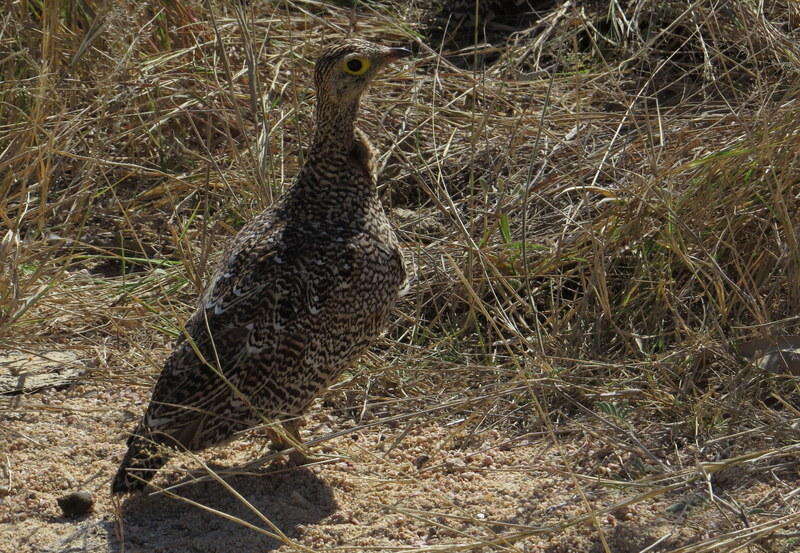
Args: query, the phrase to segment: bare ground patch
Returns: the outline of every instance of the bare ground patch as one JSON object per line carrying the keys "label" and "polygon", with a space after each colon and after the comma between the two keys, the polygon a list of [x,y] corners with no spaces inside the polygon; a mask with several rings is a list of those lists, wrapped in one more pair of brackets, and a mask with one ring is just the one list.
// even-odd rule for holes
{"label": "bare ground patch", "polygon": [[[496,16],[484,33],[475,24],[504,2],[490,2],[470,14],[443,2],[142,2],[132,5],[84,0],[56,3],[11,0],[0,18],[0,348],[33,354],[57,351],[74,353],[79,379],[50,387],[67,373],[45,368],[8,369],[0,397],[0,551],[313,551],[784,552],[797,549],[800,392],[793,351],[783,350],[800,336],[800,227],[798,66],[800,8],[793,2],[536,2],[518,21]],[[312,124],[311,62],[323,43],[351,32],[377,41],[415,47],[414,63],[378,82],[364,102],[360,124],[379,150],[379,187],[416,275],[385,338],[315,406],[304,434],[316,451],[343,457],[328,464],[292,470],[267,460],[266,441],[257,431],[200,457],[242,497],[208,475],[197,459],[178,455],[156,480],[187,500],[161,494],[124,501],[119,515],[106,494],[126,437],[144,408],[152,382],[203,285],[222,243],[287,187],[301,162]],[[56,500],[79,488],[92,492],[95,510],[83,518],[63,519]],[[459,35],[451,38],[425,25],[441,13],[459,15]],[[24,381],[43,372],[56,379],[34,392]],[[751,344],[767,344],[771,362],[747,352]]]}

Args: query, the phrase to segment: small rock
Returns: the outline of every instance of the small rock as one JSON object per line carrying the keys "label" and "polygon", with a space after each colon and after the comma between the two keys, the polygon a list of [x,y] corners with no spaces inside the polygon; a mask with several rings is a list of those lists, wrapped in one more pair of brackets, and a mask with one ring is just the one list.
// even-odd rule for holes
{"label": "small rock", "polygon": [[86,491],[79,491],[70,493],[56,500],[62,511],[63,515],[68,518],[75,518],[89,513],[92,509],[94,504],[94,500],[91,494]]}
{"label": "small rock", "polygon": [[346,472],[352,472],[353,468],[351,464],[346,461],[342,461],[340,462],[339,462],[334,465],[338,470]]}
{"label": "small rock", "polygon": [[768,372],[780,374],[785,373],[791,374],[795,376],[800,376],[800,347],[793,349],[784,349],[767,352],[765,355],[756,360],[756,365]]}
{"label": "small rock", "polygon": [[413,462],[413,463],[416,467],[418,470],[422,468],[430,459],[431,458],[427,455],[422,455],[418,456]]}
{"label": "small rock", "polygon": [[752,360],[760,368],[768,372],[781,374],[786,373],[796,376],[800,375],[800,335],[789,335],[787,336],[773,336],[765,338],[758,338],[739,343],[737,347],[741,355]]}
{"label": "small rock", "polygon": [[451,472],[462,471],[466,468],[466,464],[464,460],[458,457],[454,457],[447,460],[445,462],[446,465]]}

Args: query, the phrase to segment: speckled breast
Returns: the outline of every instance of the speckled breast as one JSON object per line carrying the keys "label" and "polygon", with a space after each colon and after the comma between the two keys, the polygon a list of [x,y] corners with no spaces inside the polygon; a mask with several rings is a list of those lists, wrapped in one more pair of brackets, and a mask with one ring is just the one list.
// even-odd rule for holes
{"label": "speckled breast", "polygon": [[[314,399],[336,380],[342,371],[352,366],[369,345],[385,328],[389,314],[396,300],[405,277],[402,255],[392,234],[384,234],[381,238],[367,231],[354,234],[350,233],[346,241],[340,240],[338,249],[320,248],[333,253],[324,260],[327,271],[341,275],[342,279],[323,305],[308,304],[308,311],[313,316],[301,318],[291,334],[315,337],[304,346],[305,353],[299,366],[290,372],[292,377],[268,387],[284,389],[287,402],[274,402],[275,397],[265,403],[268,410],[282,403],[281,412],[272,415],[297,415],[302,413]],[[316,282],[315,277],[320,272],[309,272],[305,281],[307,288],[306,295],[311,303],[331,291],[321,288],[330,284],[330,280]],[[281,375],[272,373],[272,377],[282,380]],[[337,241],[337,236],[328,234],[331,240]]]}

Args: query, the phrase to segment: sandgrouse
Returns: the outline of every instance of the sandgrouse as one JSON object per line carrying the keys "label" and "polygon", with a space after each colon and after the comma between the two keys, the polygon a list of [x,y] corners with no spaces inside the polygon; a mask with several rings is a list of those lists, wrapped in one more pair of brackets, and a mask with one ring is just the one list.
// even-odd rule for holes
{"label": "sandgrouse", "polygon": [[216,270],[155,385],[147,411],[127,443],[128,450],[112,483],[112,494],[142,490],[168,459],[170,446],[195,451],[230,440],[234,434],[268,421],[282,421],[285,434],[298,443],[297,419],[315,398],[331,384],[344,368],[350,367],[384,327],[405,277],[403,258],[376,191],[372,149],[366,137],[355,125],[361,95],[385,65],[410,54],[406,49],[385,47],[362,40],[346,40],[326,50],[316,62],[314,76],[317,97],[315,134],[305,162],[290,189],[272,206],[246,225],[229,244]]}

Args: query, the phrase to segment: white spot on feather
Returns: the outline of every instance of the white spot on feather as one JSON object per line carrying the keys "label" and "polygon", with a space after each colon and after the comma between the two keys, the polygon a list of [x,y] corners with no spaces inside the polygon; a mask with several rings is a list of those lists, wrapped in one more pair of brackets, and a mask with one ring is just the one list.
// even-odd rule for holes
{"label": "white spot on feather", "polygon": [[166,422],[169,422],[171,419],[168,417],[155,417],[147,416],[145,424],[148,428],[155,429],[161,426]]}

